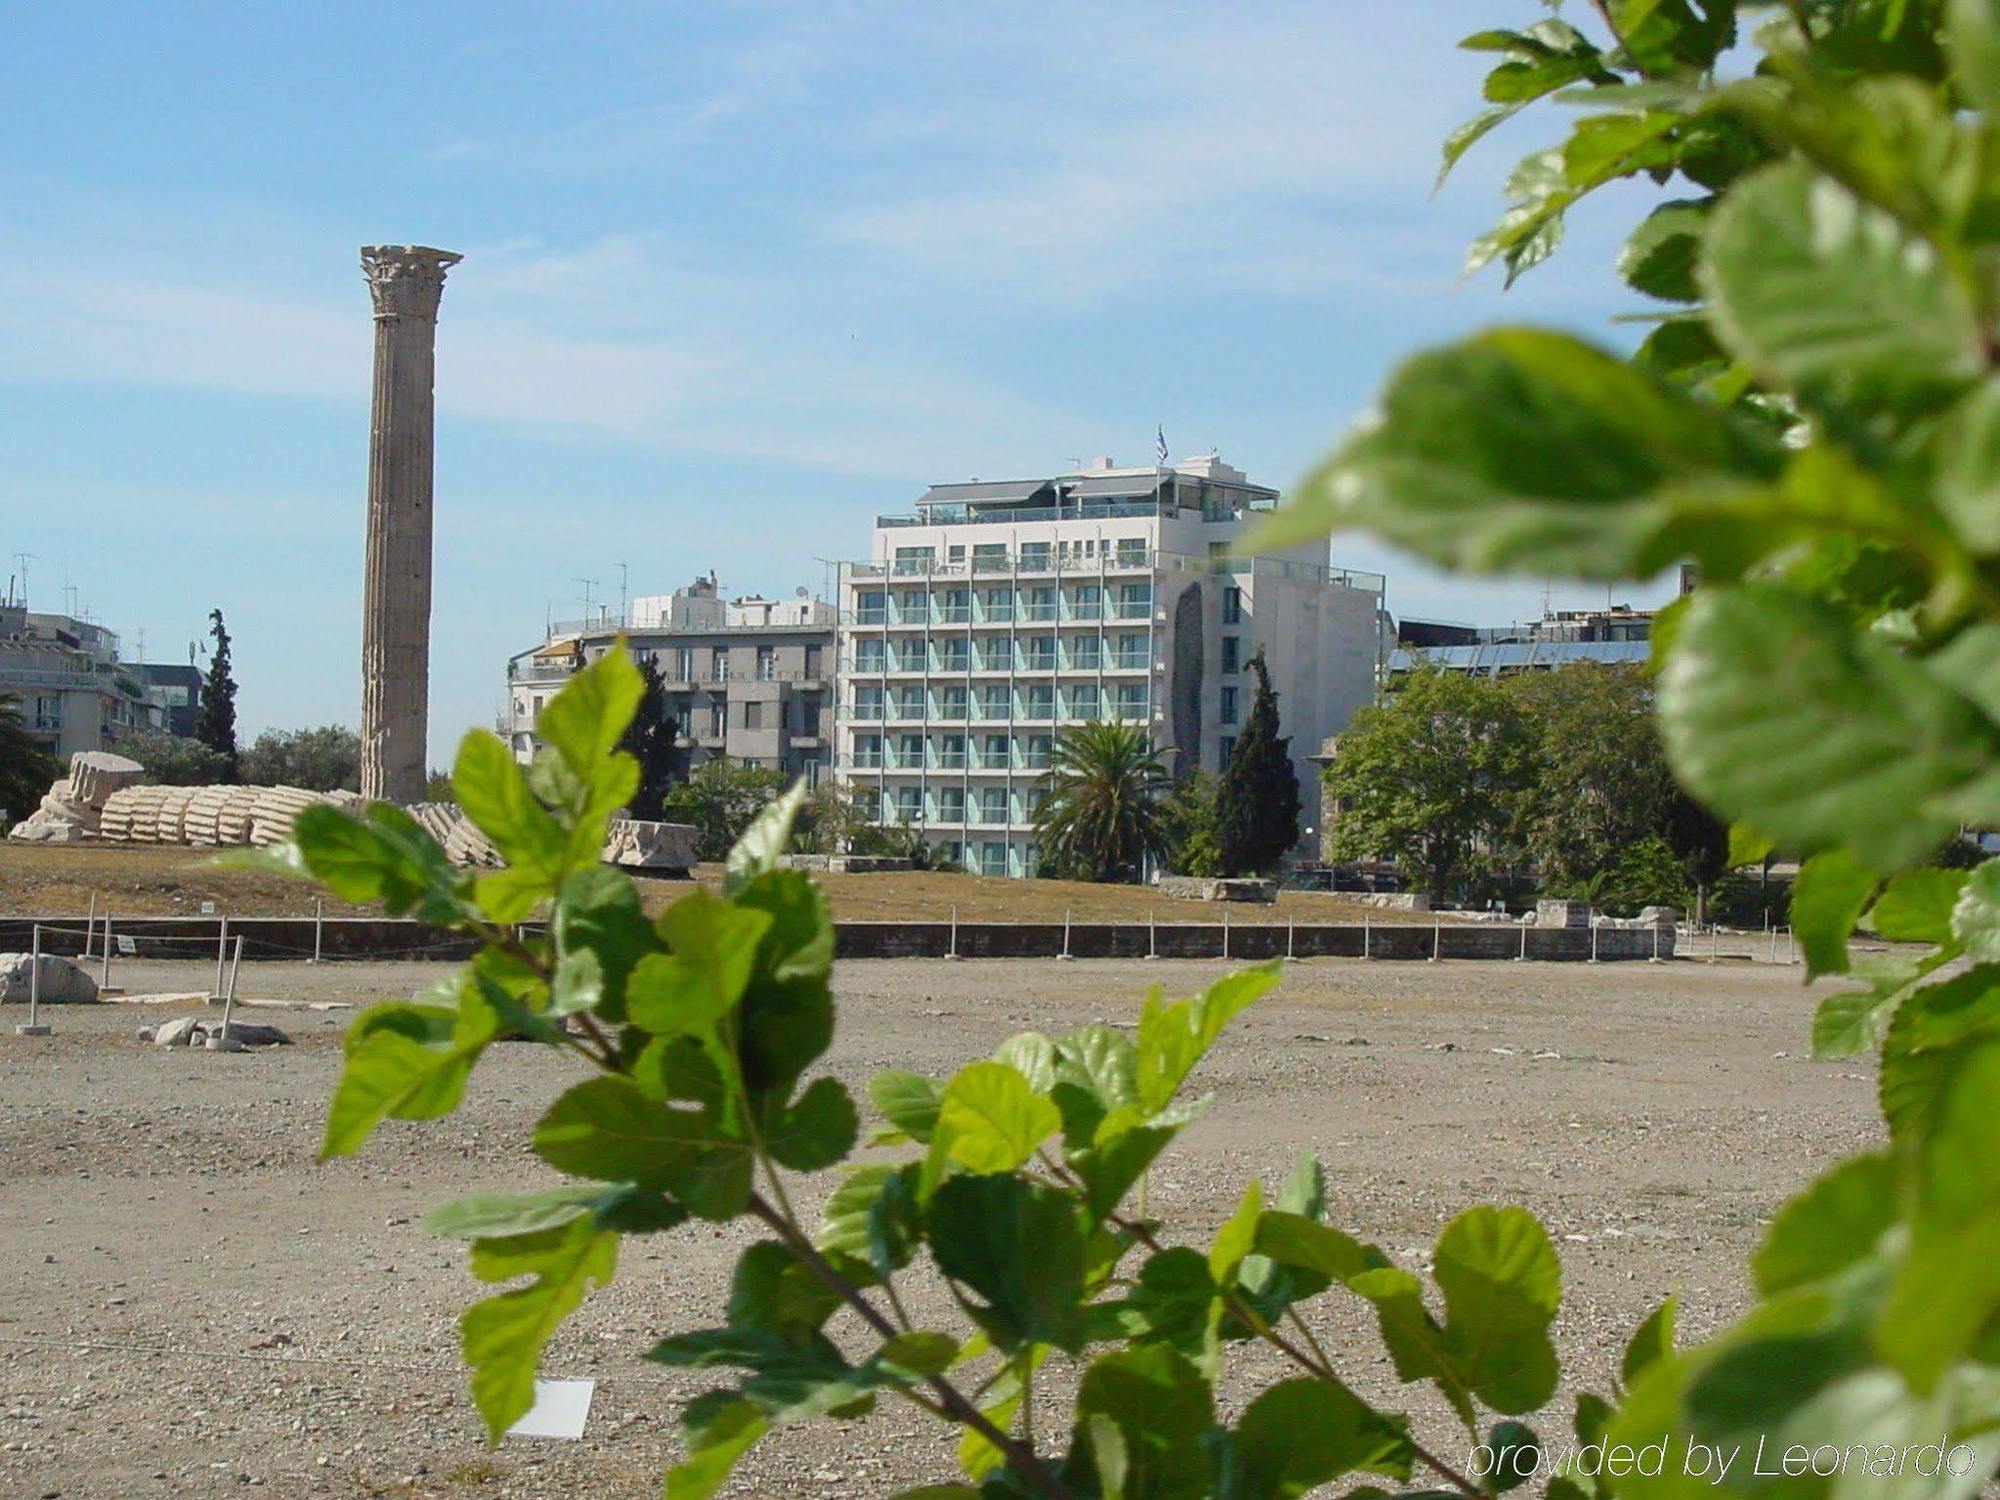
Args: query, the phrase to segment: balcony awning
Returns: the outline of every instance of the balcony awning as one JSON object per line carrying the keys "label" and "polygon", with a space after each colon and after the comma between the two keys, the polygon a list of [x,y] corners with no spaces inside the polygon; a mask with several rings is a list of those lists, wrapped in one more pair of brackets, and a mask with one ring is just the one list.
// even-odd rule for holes
{"label": "balcony awning", "polygon": [[575,658],[579,648],[579,637],[568,637],[550,641],[533,653],[534,661],[546,661]]}
{"label": "balcony awning", "polygon": [[1082,500],[1133,497],[1150,497],[1156,494],[1162,482],[1171,479],[1170,475],[1142,474],[1135,475],[1086,477],[1065,485],[1070,497]]}
{"label": "balcony awning", "polygon": [[917,504],[922,507],[970,503],[1020,503],[1039,498],[1052,503],[1053,493],[1049,480],[1018,480],[999,482],[972,482],[931,486]]}

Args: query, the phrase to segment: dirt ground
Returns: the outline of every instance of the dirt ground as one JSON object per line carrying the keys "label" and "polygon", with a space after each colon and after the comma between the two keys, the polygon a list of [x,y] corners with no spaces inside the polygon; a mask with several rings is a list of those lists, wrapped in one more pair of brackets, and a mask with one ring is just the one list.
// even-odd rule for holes
{"label": "dirt ground", "polygon": [[[493,1048],[459,1114],[431,1125],[389,1124],[358,1157],[322,1166],[312,1160],[350,1011],[265,1010],[299,1045],[245,1057],[151,1048],[133,1030],[162,1012],[113,1004],[54,1010],[52,1039],[15,1037],[22,1006],[0,1010],[0,1495],[36,1497],[205,1496],[256,1489],[287,1496],[651,1497],[678,1450],[677,1405],[708,1384],[638,1358],[657,1335],[711,1324],[747,1225],[627,1241],[617,1283],[591,1296],[547,1351],[543,1373],[599,1381],[582,1441],[515,1439],[484,1449],[457,1361],[454,1318],[479,1292],[456,1245],[426,1236],[416,1222],[428,1208],[471,1190],[530,1187],[552,1179],[524,1147],[536,1113],[573,1075],[565,1059],[524,1045]],[[1196,1077],[1214,1103],[1154,1174],[1151,1204],[1177,1238],[1205,1245],[1252,1173],[1274,1182],[1306,1148],[1326,1162],[1331,1218],[1414,1266],[1449,1213],[1479,1200],[1524,1203],[1545,1219],[1565,1262],[1566,1297],[1555,1336],[1575,1379],[1604,1390],[1626,1333],[1668,1291],[1684,1297],[1683,1332],[1699,1337],[1744,1305],[1743,1263],[1772,1208],[1828,1161],[1875,1139],[1872,1067],[1810,1062],[1799,970],[1761,964],[1398,964],[1327,960],[1291,966],[1278,993],[1237,1022]],[[1150,981],[1185,994],[1222,971],[1204,962],[850,962],[837,973],[841,1023],[831,1068],[854,1087],[887,1065],[943,1074],[1016,1031],[1131,1018]],[[731,1495],[860,1497],[954,1476],[950,1447],[913,1408],[886,1405],[865,1422],[782,1432],[752,1455]],[[244,993],[296,1001],[398,998],[437,977],[426,965],[245,966]],[[1381,1402],[1404,1399],[1350,1298],[1313,1302],[1309,1316],[1356,1387]],[[132,990],[202,989],[206,966],[127,963],[120,976]],[[1255,1351],[1235,1355],[1224,1405],[1278,1368]],[[918,1325],[959,1327],[939,1287],[917,1287]],[[1462,1450],[1416,1391],[1421,1433]]]}
{"label": "dirt ground", "polygon": [[[176,846],[30,846],[0,842],[0,915],[83,916],[93,895],[118,916],[197,915],[206,901],[231,916],[310,916],[316,887],[278,877],[213,865],[216,850]],[[1102,920],[1143,921],[1149,912],[1162,921],[1221,922],[1219,905],[1162,896],[1150,888],[1048,880],[1018,880],[957,873],[897,872],[820,877],[837,919],[948,919],[954,906],[966,921],[1061,921],[1066,910],[1079,922]],[[1230,921],[1359,921],[1365,908],[1376,921],[1406,920],[1330,893],[1283,892],[1276,906],[1232,906]],[[659,910],[689,888],[688,881],[641,879],[639,883],[649,910]],[[370,911],[327,898],[328,915],[364,915]],[[719,884],[720,867],[702,866],[695,878]]]}

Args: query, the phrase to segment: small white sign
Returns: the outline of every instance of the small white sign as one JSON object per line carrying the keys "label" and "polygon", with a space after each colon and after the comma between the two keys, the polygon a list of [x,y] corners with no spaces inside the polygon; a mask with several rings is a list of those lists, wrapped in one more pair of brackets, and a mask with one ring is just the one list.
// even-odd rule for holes
{"label": "small white sign", "polygon": [[533,1407],[508,1430],[508,1436],[578,1439],[582,1437],[594,1392],[595,1381],[590,1379],[539,1379],[535,1380],[535,1399]]}
{"label": "small white sign", "polygon": [[210,900],[205,900],[200,903],[200,915],[214,915],[216,911],[216,906],[214,901]]}
{"label": "small white sign", "polygon": [[116,935],[115,939],[118,953],[122,956],[131,956],[136,954],[136,944],[134,938],[124,935]]}

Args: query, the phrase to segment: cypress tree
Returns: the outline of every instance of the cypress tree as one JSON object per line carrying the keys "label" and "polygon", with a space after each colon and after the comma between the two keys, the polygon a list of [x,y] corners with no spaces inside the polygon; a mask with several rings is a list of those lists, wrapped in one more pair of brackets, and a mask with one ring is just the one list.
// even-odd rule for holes
{"label": "cypress tree", "polygon": [[1301,792],[1289,753],[1289,737],[1280,737],[1277,695],[1272,691],[1261,647],[1248,663],[1258,682],[1252,707],[1223,774],[1218,796],[1216,837],[1225,874],[1231,876],[1274,871],[1284,854],[1297,842]]}
{"label": "cypress tree", "polygon": [[221,610],[212,609],[210,634],[215,642],[200,695],[193,736],[222,757],[221,780],[234,784],[239,778],[236,726],[236,685],[231,670],[231,640]]}
{"label": "cypress tree", "polygon": [[620,743],[620,748],[632,754],[639,763],[639,785],[628,807],[629,816],[642,821],[661,821],[663,801],[669,789],[683,777],[683,754],[677,738],[677,725],[670,712],[662,677],[650,654],[639,656],[638,663],[644,684],[638,708]]}

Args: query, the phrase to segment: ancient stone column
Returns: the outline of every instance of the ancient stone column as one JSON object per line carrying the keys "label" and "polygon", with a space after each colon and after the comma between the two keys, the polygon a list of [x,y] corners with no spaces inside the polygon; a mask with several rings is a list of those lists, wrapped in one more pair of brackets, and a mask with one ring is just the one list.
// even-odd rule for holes
{"label": "ancient stone column", "polygon": [[435,324],[446,270],[461,259],[458,254],[420,246],[369,246],[359,252],[373,298],[375,330],[362,652],[361,792],[364,797],[408,804],[423,800],[427,780],[426,743],[433,516]]}

